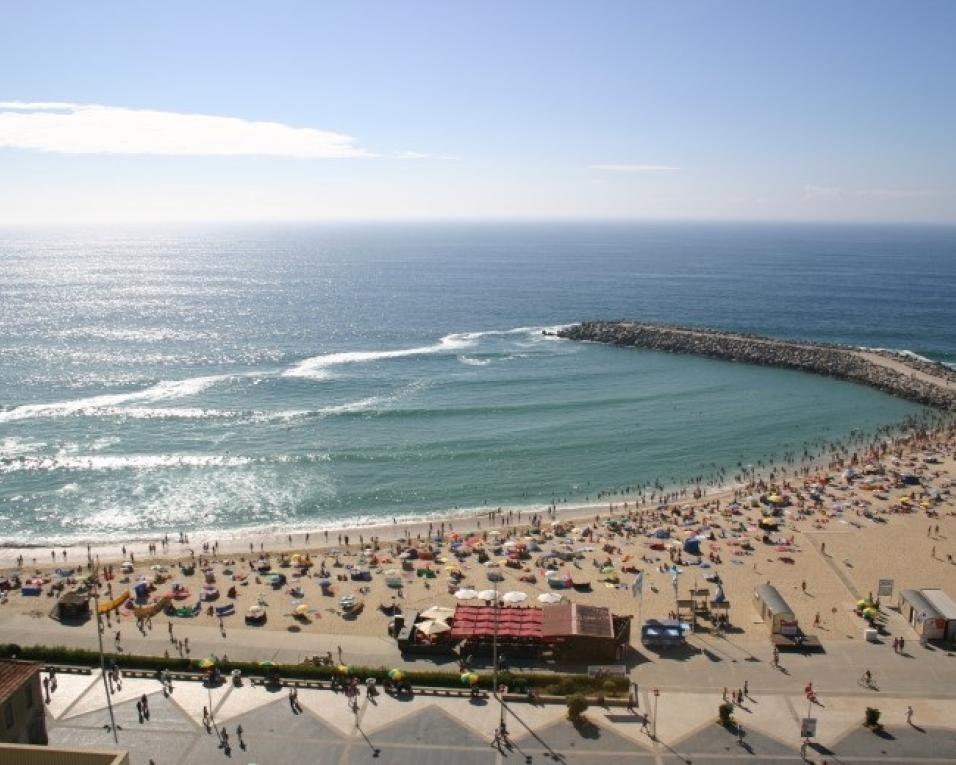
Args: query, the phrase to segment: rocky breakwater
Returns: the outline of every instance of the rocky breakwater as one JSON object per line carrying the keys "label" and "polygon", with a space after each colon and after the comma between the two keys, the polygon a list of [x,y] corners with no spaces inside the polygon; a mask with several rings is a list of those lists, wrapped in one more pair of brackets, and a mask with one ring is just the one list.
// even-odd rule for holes
{"label": "rocky breakwater", "polygon": [[864,384],[893,395],[933,407],[956,411],[956,371],[945,366],[886,351],[827,344],[793,341],[717,330],[622,321],[594,321],[571,326],[556,332],[559,337],[577,341],[587,341],[708,357],[716,359],[799,370]]}

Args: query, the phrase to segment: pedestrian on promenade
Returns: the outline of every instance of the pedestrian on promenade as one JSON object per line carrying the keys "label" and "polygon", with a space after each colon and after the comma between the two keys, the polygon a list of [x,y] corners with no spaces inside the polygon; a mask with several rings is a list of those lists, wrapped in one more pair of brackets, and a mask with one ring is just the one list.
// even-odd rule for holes
{"label": "pedestrian on promenade", "polygon": [[913,710],[912,706],[907,706],[906,717],[907,724],[913,725],[912,719],[913,715]]}
{"label": "pedestrian on promenade", "polygon": [[749,698],[749,685],[747,680],[745,680],[744,683],[743,690],[743,694],[745,697]]}

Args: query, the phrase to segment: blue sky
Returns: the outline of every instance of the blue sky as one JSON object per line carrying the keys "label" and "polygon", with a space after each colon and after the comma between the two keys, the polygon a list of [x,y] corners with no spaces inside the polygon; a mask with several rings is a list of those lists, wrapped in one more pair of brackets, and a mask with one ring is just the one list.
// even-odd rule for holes
{"label": "blue sky", "polygon": [[553,218],[956,221],[956,2],[481,2],[92,2],[5,2],[0,36],[0,222],[376,218]]}

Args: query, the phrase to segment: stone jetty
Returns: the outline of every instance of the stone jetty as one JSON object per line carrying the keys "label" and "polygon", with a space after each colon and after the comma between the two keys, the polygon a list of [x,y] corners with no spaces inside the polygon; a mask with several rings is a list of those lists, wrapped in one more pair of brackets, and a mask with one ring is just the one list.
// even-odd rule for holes
{"label": "stone jetty", "polygon": [[937,408],[956,411],[956,372],[945,365],[890,351],[829,344],[786,340],[706,328],[685,327],[627,321],[591,321],[561,329],[555,334],[568,340],[597,342],[667,352],[688,354],[723,360],[791,369],[818,374],[867,385],[893,395]]}

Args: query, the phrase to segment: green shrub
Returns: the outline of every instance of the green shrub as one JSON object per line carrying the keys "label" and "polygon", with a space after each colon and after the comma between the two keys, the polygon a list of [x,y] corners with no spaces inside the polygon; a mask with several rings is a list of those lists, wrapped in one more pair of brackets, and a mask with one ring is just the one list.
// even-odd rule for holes
{"label": "green shrub", "polygon": [[588,707],[588,703],[586,697],[582,694],[576,693],[568,696],[566,700],[567,708],[567,716],[570,721],[579,721]]}
{"label": "green shrub", "polygon": [[[547,695],[566,696],[576,694],[603,691],[609,695],[624,695],[629,687],[627,678],[589,678],[585,676],[544,673],[527,674],[508,671],[499,673],[499,681],[520,693],[531,687],[542,688]],[[79,666],[97,667],[101,664],[98,652],[61,646],[22,646],[14,644],[0,644],[0,657],[9,658],[14,656],[24,659]],[[122,653],[105,653],[107,667],[114,662],[122,668],[145,670],[197,671],[196,661],[203,657],[197,654],[194,658],[189,658],[137,655]],[[404,672],[411,685],[452,688],[463,688],[459,672],[409,670]],[[335,672],[334,667],[297,664],[280,665],[273,668],[281,677],[311,680],[329,680]],[[261,677],[268,671],[257,663],[230,660],[221,667],[227,671],[238,668],[244,676]],[[363,678],[376,677],[380,682],[384,681],[390,667],[353,666],[354,675]],[[478,686],[490,689],[492,675],[483,673]]]}
{"label": "green shrub", "polygon": [[724,702],[718,706],[719,720],[720,724],[726,727],[730,727],[733,723],[733,719],[734,705],[729,702]]}

